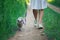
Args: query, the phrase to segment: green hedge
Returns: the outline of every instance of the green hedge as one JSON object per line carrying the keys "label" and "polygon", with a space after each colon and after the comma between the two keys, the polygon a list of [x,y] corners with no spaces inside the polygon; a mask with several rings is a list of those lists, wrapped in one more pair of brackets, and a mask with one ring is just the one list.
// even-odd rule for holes
{"label": "green hedge", "polygon": [[51,9],[49,8],[45,9],[44,13],[45,11],[43,19],[44,22],[45,32],[48,37],[49,40],[60,40],[60,14],[59,14]]}
{"label": "green hedge", "polygon": [[50,3],[58,7],[60,7],[60,0],[55,0],[51,2]]}
{"label": "green hedge", "polygon": [[25,0],[0,0],[0,40],[6,40],[12,36],[14,36],[12,35],[16,32],[17,28],[16,21],[18,17],[23,17],[26,11],[26,7]]}

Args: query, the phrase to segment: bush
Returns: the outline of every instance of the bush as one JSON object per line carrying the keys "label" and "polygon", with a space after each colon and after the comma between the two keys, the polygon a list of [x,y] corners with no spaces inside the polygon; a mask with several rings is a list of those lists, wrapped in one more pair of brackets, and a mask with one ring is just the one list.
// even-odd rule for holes
{"label": "bush", "polygon": [[45,9],[44,13],[45,11],[43,19],[44,22],[45,32],[49,39],[50,40],[60,40],[60,14],[59,14],[51,9],[49,8]]}
{"label": "bush", "polygon": [[54,0],[53,2],[49,2],[52,4],[58,7],[60,7],[60,0]]}
{"label": "bush", "polygon": [[23,17],[25,13],[26,9],[25,2],[25,0],[0,0],[0,40],[6,40],[15,34],[15,33],[17,29],[17,27],[16,22],[17,18],[22,16]]}

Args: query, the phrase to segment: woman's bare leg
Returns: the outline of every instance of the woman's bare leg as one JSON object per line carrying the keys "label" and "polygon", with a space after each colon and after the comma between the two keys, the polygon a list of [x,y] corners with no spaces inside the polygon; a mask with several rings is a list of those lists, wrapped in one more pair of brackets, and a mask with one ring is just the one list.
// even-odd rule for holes
{"label": "woman's bare leg", "polygon": [[43,29],[42,20],[43,16],[43,12],[44,12],[42,8],[40,11],[39,9],[39,16],[38,25],[38,29]]}
{"label": "woman's bare leg", "polygon": [[37,19],[37,12],[38,14],[37,10],[33,9],[33,14],[36,21]]}
{"label": "woman's bare leg", "polygon": [[43,15],[44,11],[42,8],[40,11],[39,22],[40,25],[42,22]]}
{"label": "woman's bare leg", "polygon": [[33,14],[35,19],[34,22],[34,26],[37,27],[37,12],[38,14],[37,10],[33,9]]}

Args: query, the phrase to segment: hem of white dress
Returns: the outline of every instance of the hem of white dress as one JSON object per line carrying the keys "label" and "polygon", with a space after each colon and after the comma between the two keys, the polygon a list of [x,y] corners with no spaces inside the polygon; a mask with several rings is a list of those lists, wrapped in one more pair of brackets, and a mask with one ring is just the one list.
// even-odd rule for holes
{"label": "hem of white dress", "polygon": [[46,9],[48,7],[44,8],[39,8],[41,9],[31,8],[37,10]]}

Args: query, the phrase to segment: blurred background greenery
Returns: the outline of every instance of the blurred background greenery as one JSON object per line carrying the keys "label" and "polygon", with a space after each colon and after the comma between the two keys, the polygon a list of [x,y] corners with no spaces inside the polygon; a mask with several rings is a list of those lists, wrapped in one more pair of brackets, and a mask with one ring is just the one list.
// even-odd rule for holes
{"label": "blurred background greenery", "polygon": [[60,0],[48,0],[49,3],[54,5],[58,7],[60,7]]}

